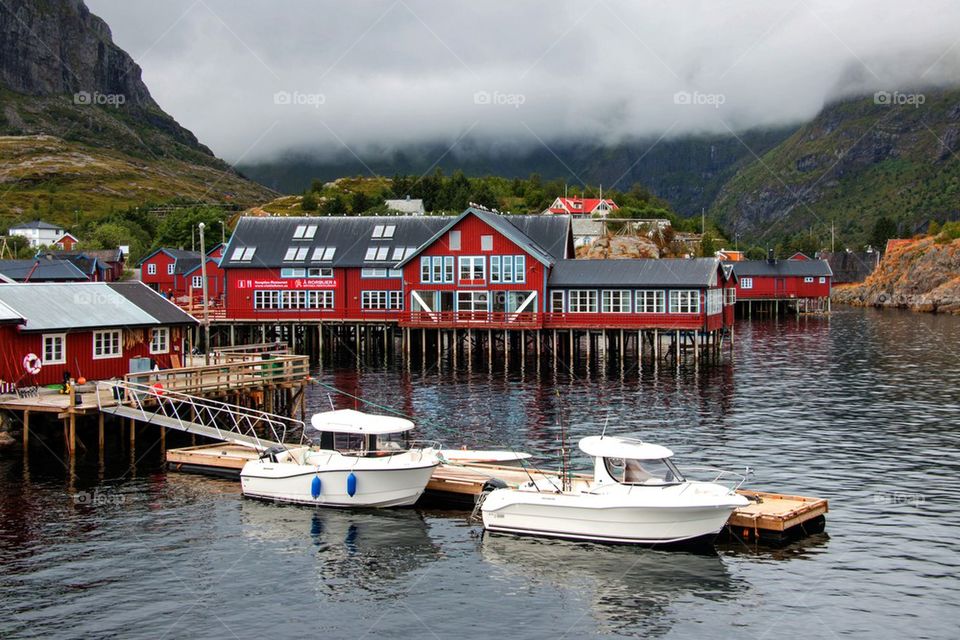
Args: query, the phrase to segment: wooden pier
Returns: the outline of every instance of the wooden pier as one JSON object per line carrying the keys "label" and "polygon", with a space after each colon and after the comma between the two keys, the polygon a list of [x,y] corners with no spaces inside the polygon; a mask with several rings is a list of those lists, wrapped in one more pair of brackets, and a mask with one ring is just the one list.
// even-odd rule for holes
{"label": "wooden pier", "polygon": [[[734,511],[727,524],[726,534],[743,540],[762,541],[776,541],[823,530],[829,502],[825,499],[779,494],[768,492],[741,489],[737,491],[752,501],[749,505]],[[528,471],[521,467],[473,463],[459,465],[443,464],[438,466],[427,486],[423,500],[471,509],[491,480],[497,480],[514,488],[530,479],[530,475],[543,475],[537,470]],[[246,461],[257,458],[258,454],[254,449],[233,444],[218,443],[169,450],[165,453],[168,466],[172,470],[230,477],[238,477]]]}

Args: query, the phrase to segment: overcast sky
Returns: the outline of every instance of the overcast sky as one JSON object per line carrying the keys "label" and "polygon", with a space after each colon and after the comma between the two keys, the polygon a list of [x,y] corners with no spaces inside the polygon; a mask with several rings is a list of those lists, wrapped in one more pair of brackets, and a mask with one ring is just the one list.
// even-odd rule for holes
{"label": "overcast sky", "polygon": [[361,156],[415,141],[453,143],[465,136],[500,146],[548,145],[560,139],[597,138],[612,142],[628,137],[670,136],[787,123],[812,117],[828,100],[841,95],[881,90],[909,92],[920,86],[960,80],[960,3],[955,0],[788,0],[546,1],[486,0],[472,2],[263,0],[87,0],[88,7],[110,24],[115,41],[143,67],[143,77],[157,102],[217,153],[231,162],[262,160],[289,149],[311,149],[319,153],[347,149]]}

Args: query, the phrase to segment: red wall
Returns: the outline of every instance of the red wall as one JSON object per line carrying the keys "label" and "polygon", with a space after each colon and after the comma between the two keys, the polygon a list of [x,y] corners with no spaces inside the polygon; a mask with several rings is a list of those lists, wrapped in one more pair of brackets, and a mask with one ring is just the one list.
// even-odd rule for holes
{"label": "red wall", "polygon": [[[219,259],[207,258],[207,263],[206,267],[208,290],[208,297],[212,300],[220,298],[223,294],[225,290],[225,271],[219,267]],[[193,276],[202,276],[202,267],[198,266],[196,269],[185,274],[175,276],[175,282],[174,286],[176,291],[189,295],[192,286]],[[202,288],[193,290],[193,296],[199,300],[202,298]]]}
{"label": "red wall", "polygon": [[[181,329],[173,326],[170,330],[170,350],[168,354],[149,355],[149,328],[123,330],[123,356],[118,358],[93,359],[92,330],[67,334],[65,364],[43,366],[36,378],[38,384],[44,385],[62,382],[63,372],[68,370],[74,378],[82,376],[90,380],[100,380],[123,376],[129,372],[129,358],[150,357],[162,368],[170,368],[170,354],[180,354],[181,344]],[[20,333],[15,326],[0,326],[0,379],[9,382],[16,382],[24,373],[22,360],[29,352],[43,358],[42,333]],[[27,376],[21,382],[21,386],[33,385],[33,377]],[[126,346],[134,335],[142,336],[142,341]]]}
{"label": "red wall", "polygon": [[[167,270],[169,265],[175,262],[173,258],[161,251],[141,264],[141,281],[150,286],[161,293],[170,293],[174,292],[174,275],[168,275]],[[148,264],[156,264],[156,275],[151,275],[148,274]]]}
{"label": "red wall", "polygon": [[743,289],[740,285],[741,276],[736,278],[737,300],[763,299],[820,298],[830,297],[831,279],[828,275],[824,284],[819,284],[819,277],[815,275],[813,283],[803,283],[803,276],[770,277],[766,276],[753,276],[753,287],[749,289]]}
{"label": "red wall", "polygon": [[[296,289],[294,279],[280,278],[280,268],[225,269],[226,293],[225,305],[227,317],[238,319],[291,320],[306,319],[332,319],[344,317],[343,308],[344,302],[347,298],[345,274],[343,269],[334,269],[335,286],[321,289],[334,289],[334,310],[254,310],[254,290]],[[288,287],[256,286],[256,281],[271,281],[284,282]],[[318,287],[310,287],[311,290]]]}

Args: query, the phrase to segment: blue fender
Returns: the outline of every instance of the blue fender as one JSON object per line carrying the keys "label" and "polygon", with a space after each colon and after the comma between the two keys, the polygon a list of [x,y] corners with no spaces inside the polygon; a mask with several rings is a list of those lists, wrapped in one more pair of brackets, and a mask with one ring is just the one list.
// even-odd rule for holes
{"label": "blue fender", "polygon": [[312,481],[311,486],[311,494],[314,499],[316,499],[320,496],[322,488],[321,480],[319,476],[315,476]]}
{"label": "blue fender", "polygon": [[355,495],[357,488],[357,479],[354,473],[352,471],[347,478],[347,492],[350,497],[352,497]]}

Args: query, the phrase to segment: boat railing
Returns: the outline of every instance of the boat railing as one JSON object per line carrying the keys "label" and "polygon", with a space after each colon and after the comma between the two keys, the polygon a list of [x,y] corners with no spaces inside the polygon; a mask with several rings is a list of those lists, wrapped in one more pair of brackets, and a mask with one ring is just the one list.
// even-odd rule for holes
{"label": "boat railing", "polygon": [[442,459],[439,453],[443,447],[441,442],[434,440],[427,440],[410,440],[408,443],[408,447],[407,451],[411,453],[417,452],[419,455],[418,461],[422,461],[426,449],[433,449],[437,458],[442,460]]}
{"label": "boat railing", "polygon": [[[689,481],[687,475],[687,471],[704,472],[713,476],[708,482],[716,484],[721,484],[725,486],[729,483],[730,493],[734,492],[740,488],[746,480],[749,473],[749,468],[746,469],[744,473],[707,466],[685,466],[679,469]],[[686,490],[686,486],[682,492]]]}

